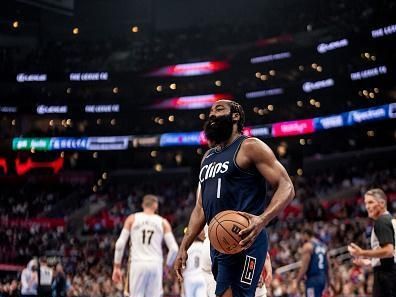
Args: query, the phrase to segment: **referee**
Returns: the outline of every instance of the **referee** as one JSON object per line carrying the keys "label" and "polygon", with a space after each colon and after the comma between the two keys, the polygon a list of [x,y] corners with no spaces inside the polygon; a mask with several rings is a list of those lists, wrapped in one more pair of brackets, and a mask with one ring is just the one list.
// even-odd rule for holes
{"label": "referee", "polygon": [[354,263],[358,265],[372,265],[374,273],[373,297],[396,297],[396,252],[395,254],[396,221],[387,210],[387,197],[382,189],[376,188],[366,192],[364,196],[364,202],[368,213],[368,217],[374,220],[374,227],[371,233],[371,249],[365,250],[353,243],[348,246],[348,250],[353,257],[358,257],[354,259]]}

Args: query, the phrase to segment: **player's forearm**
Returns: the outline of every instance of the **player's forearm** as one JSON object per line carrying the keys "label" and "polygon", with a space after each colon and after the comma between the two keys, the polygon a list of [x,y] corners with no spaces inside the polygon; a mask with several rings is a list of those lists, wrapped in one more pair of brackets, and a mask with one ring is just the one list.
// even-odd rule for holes
{"label": "player's forearm", "polygon": [[279,215],[282,210],[289,204],[294,197],[295,193],[293,185],[290,180],[282,179],[277,188],[272,198],[270,203],[264,212],[260,216],[262,219],[265,226],[274,218]]}
{"label": "player's forearm", "polygon": [[297,283],[301,281],[305,275],[308,267],[307,265],[302,264],[302,266],[301,266],[296,278],[296,281]]}
{"label": "player's forearm", "polygon": [[368,258],[388,258],[393,257],[393,249],[391,245],[390,246],[382,247],[377,249],[369,250],[362,250],[360,254],[360,256]]}
{"label": "player's forearm", "polygon": [[128,230],[124,228],[121,233],[115,245],[114,263],[115,268],[116,267],[115,265],[120,265],[122,261],[122,259],[124,252],[125,246],[128,240],[129,236],[129,232]]}
{"label": "player's forearm", "polygon": [[175,259],[179,248],[172,232],[169,232],[164,235],[164,239],[167,247],[168,247],[168,252],[166,262],[166,264],[169,268],[172,264],[173,265]]}
{"label": "player's forearm", "polygon": [[203,229],[205,224],[205,220],[204,216],[203,209],[196,206],[193,210],[190,217],[189,223],[187,228],[187,232],[185,233],[184,237],[180,246],[180,249],[184,249],[187,250],[191,245],[195,239],[202,230]]}

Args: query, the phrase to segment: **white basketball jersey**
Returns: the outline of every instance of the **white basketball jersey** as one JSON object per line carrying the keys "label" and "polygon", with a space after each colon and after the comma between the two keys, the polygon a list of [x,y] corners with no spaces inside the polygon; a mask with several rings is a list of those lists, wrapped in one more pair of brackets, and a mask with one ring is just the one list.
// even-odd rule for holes
{"label": "white basketball jersey", "polygon": [[205,239],[203,243],[203,251],[201,259],[201,269],[207,272],[211,272],[211,268],[212,262],[211,264],[210,249],[210,241],[208,235],[208,227],[206,224],[204,228],[205,235]]}
{"label": "white basketball jersey", "polygon": [[135,214],[134,222],[131,228],[131,261],[157,261],[162,263],[163,259],[162,243],[164,234],[163,227],[163,219],[161,216],[154,214],[155,215],[150,215],[140,212]]}
{"label": "white basketball jersey", "polygon": [[201,266],[201,260],[203,252],[203,243],[199,241],[194,241],[190,247],[187,251],[188,256],[186,264],[186,267],[184,271],[184,276],[196,276],[202,273]]}

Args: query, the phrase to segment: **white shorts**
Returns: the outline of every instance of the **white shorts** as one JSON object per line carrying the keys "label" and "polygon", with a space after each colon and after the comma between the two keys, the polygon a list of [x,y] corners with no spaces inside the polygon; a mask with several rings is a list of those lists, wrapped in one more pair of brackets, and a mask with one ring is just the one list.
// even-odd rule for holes
{"label": "white shorts", "polygon": [[255,293],[255,297],[266,297],[267,295],[267,290],[264,284],[261,288],[259,287],[257,287]]}
{"label": "white shorts", "polygon": [[130,267],[129,282],[129,297],[161,297],[163,290],[162,286],[163,268],[161,262],[151,261],[139,261],[135,262],[132,262]]}
{"label": "white shorts", "polygon": [[216,297],[215,291],[216,289],[216,282],[211,271],[202,270],[203,272],[204,279],[206,284],[207,292],[206,296],[209,297]]}
{"label": "white shorts", "polygon": [[207,288],[203,273],[197,276],[184,276],[184,292],[185,292],[184,296],[187,297],[206,297],[207,292]]}

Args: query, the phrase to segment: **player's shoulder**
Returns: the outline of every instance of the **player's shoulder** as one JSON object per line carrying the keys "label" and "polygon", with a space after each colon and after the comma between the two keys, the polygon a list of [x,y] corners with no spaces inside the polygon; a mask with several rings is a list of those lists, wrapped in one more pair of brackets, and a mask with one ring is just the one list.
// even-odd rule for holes
{"label": "player's shoulder", "polygon": [[202,158],[201,163],[205,160],[207,156],[215,152],[215,148],[209,148],[204,154]]}
{"label": "player's shoulder", "polygon": [[136,214],[130,214],[125,220],[124,224],[124,228],[128,228],[127,229],[131,228],[135,221]]}
{"label": "player's shoulder", "polygon": [[131,214],[126,218],[128,219],[132,219],[133,220],[140,216],[142,212],[136,212]]}
{"label": "player's shoulder", "polygon": [[381,216],[374,222],[374,227],[380,227],[386,225],[392,225],[392,216],[390,214],[386,214]]}
{"label": "player's shoulder", "polygon": [[268,148],[268,145],[266,144],[261,140],[255,137],[246,137],[242,142],[241,146],[242,148],[253,149],[264,149]]}
{"label": "player's shoulder", "polygon": [[245,139],[244,139],[241,145],[241,146],[240,150],[245,154],[249,156],[254,159],[271,159],[273,155],[273,153],[270,147],[261,140],[255,137],[249,137]]}
{"label": "player's shoulder", "polygon": [[303,252],[312,252],[314,248],[314,244],[310,241],[304,243],[302,248]]}
{"label": "player's shoulder", "polygon": [[155,216],[157,219],[163,221],[161,222],[165,222],[166,221],[167,223],[167,219],[164,217],[160,215],[156,214],[155,215]]}

